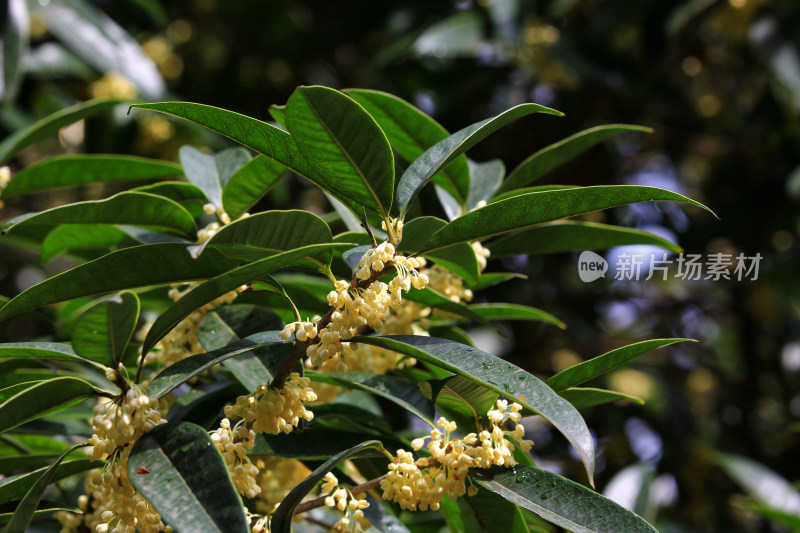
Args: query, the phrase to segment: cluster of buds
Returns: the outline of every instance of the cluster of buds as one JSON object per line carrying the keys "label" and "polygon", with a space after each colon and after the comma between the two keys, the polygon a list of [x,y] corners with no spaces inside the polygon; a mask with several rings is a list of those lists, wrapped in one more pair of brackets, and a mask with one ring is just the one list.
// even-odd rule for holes
{"label": "cluster of buds", "polygon": [[300,418],[309,421],[313,419],[313,413],[306,409],[303,402],[310,402],[316,400],[316,395],[311,388],[309,379],[293,371],[282,388],[272,388],[265,385],[259,386],[255,393],[238,397],[234,405],[229,405],[224,408],[224,415],[230,419],[243,418],[254,432],[272,434],[289,433],[299,424]]}
{"label": "cluster of buds", "polygon": [[532,442],[524,439],[524,427],[518,423],[513,431],[507,432],[501,427],[508,421],[519,422],[521,406],[515,403],[510,405],[504,400],[497,400],[497,408],[486,413],[492,427],[477,433],[470,433],[462,439],[451,439],[451,434],[457,429],[456,424],[441,417],[436,423],[441,429],[433,429],[428,437],[430,441],[425,447],[425,438],[418,438],[411,442],[414,451],[426,447],[432,456],[414,460],[413,453],[403,450],[398,450],[395,462],[389,465],[389,471],[381,483],[384,498],[398,503],[401,508],[409,510],[437,510],[444,494],[454,500],[467,494],[471,496],[478,492],[475,486],[467,486],[469,470],[473,468],[489,468],[496,465],[510,467],[517,465],[512,453],[516,446],[505,437],[509,436],[526,452],[531,449]]}
{"label": "cluster of buds", "polygon": [[370,521],[365,517],[363,509],[369,507],[369,503],[365,498],[364,494],[360,494],[355,496],[347,490],[344,486],[340,485],[336,477],[333,473],[329,472],[323,477],[323,484],[321,490],[322,494],[327,494],[324,501],[326,506],[336,509],[346,514],[333,526],[331,530],[340,533],[346,532],[351,533],[356,533],[368,530],[371,525]]}
{"label": "cluster of buds", "polygon": [[201,244],[211,239],[219,231],[221,227],[232,222],[229,216],[222,207],[217,208],[214,204],[208,203],[203,206],[204,213],[208,215],[216,215],[218,221],[214,221],[199,230],[197,234],[197,243]]}
{"label": "cluster of buds", "polygon": [[261,491],[260,487],[256,480],[259,470],[251,461],[246,453],[253,448],[255,441],[255,432],[241,423],[232,430],[229,419],[225,418],[220,422],[220,428],[209,435],[225,461],[237,491],[249,498],[255,498]]}
{"label": "cluster of buds", "polygon": [[479,241],[473,241],[471,245],[475,253],[478,264],[481,271],[485,270],[490,253],[489,249],[484,247]]}
{"label": "cluster of buds", "polygon": [[110,400],[103,399],[93,408],[94,416],[91,421],[93,434],[89,441],[92,447],[89,452],[89,458],[94,459],[105,459],[110,456],[118,449],[134,442],[141,436],[151,430],[158,425],[167,422],[162,417],[158,407],[158,400],[154,397],[150,397],[137,385],[132,385],[126,393]]}

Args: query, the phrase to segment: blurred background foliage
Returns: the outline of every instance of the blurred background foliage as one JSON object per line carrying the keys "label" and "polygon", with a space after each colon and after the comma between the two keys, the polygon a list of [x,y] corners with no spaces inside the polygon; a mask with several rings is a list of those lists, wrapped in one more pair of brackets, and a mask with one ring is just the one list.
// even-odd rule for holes
{"label": "blurred background foliage", "polygon": [[[413,102],[453,131],[518,103],[532,101],[557,108],[567,116],[527,118],[501,131],[469,153],[478,162],[500,157],[510,169],[538,149],[588,127],[608,123],[632,123],[653,127],[653,134],[625,136],[596,148],[548,176],[545,182],[580,185],[636,183],[673,189],[709,205],[721,219],[675,205],[637,205],[590,217],[645,229],[676,240],[687,253],[763,255],[757,281],[579,281],[575,255],[522,256],[490,261],[489,271],[512,270],[529,276],[500,286],[490,298],[533,305],[551,311],[569,325],[567,330],[505,323],[506,339],[476,330],[476,337],[513,362],[546,377],[574,363],[628,343],[655,337],[689,337],[700,341],[669,346],[607,376],[603,385],[647,399],[644,406],[625,404],[598,407],[585,414],[599,444],[597,488],[654,521],[661,531],[784,531],[800,524],[800,496],[772,472],[791,482],[800,481],[800,261],[800,120],[800,7],[795,0],[697,0],[666,2],[631,0],[491,0],[363,2],[159,0],[5,0],[2,12],[4,51],[11,42],[24,43],[18,54],[4,53],[2,137],[58,109],[93,97],[122,96],[150,101],[179,99],[215,105],[269,121],[269,105],[282,104],[299,84],[381,89]],[[175,160],[178,148],[186,142],[216,150],[228,145],[224,139],[156,115],[138,113],[128,116],[125,107],[64,129],[58,138],[30,147],[11,162],[12,172],[50,155],[75,152],[136,154]],[[31,243],[0,241],[0,295],[9,296],[72,264],[64,257],[42,264]],[[565,442],[543,426],[534,428],[535,454],[541,465],[583,480]],[[318,212],[331,210],[320,192],[288,178],[263,201],[261,208],[303,207]],[[7,201],[2,218],[71,201],[108,195],[109,187],[92,187]],[[56,336],[51,324],[23,316],[0,325],[0,341]],[[6,73],[17,56],[23,73],[11,80]],[[433,190],[422,201],[436,210]],[[611,262],[620,250],[606,253]]]}

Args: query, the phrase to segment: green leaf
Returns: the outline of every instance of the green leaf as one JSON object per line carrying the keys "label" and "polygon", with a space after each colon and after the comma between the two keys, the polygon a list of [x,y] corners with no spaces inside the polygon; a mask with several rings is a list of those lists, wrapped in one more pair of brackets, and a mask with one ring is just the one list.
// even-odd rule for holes
{"label": "green leaf", "polygon": [[499,469],[495,472],[478,472],[472,475],[479,484],[512,502],[539,515],[546,520],[575,533],[623,532],[628,533],[656,533],[655,529],[639,516],[597,493],[585,487],[558,475],[532,466],[518,466],[512,469]]}
{"label": "green leaf", "polygon": [[394,161],[390,145],[384,133],[372,117],[356,102],[339,91],[321,86],[297,88],[289,99],[286,108],[287,129],[310,164],[312,180],[349,207],[357,214],[361,214],[362,206],[377,212],[384,218],[391,207],[394,188]]}
{"label": "green leaf", "polygon": [[240,217],[258,202],[287,171],[285,166],[263,155],[259,155],[243,166],[232,175],[222,190],[222,204],[225,211],[234,220]]}
{"label": "green leaf", "polygon": [[41,263],[46,263],[56,256],[75,250],[94,250],[98,249],[123,248],[140,244],[138,241],[122,230],[113,226],[101,224],[62,224],[48,233],[42,244]]}
{"label": "green leaf", "polygon": [[486,319],[491,321],[504,320],[522,320],[541,321],[556,325],[562,329],[566,329],[566,325],[556,317],[540,309],[519,304],[501,303],[488,303],[486,304],[477,304],[469,305],[468,308]]}
{"label": "green leaf", "polygon": [[479,282],[469,287],[475,292],[489,288],[512,279],[527,279],[527,276],[517,273],[487,273],[483,272],[479,281]]}
{"label": "green leaf", "polygon": [[[490,409],[494,408],[498,393],[472,380],[456,375],[433,382],[420,382],[420,388],[426,396],[430,395],[435,404],[437,409],[450,419],[455,419],[464,433],[469,427],[472,431]],[[462,420],[466,421],[469,425],[464,426]]]}
{"label": "green leaf", "polygon": [[[287,434],[272,435],[266,434],[257,434],[253,449],[247,453],[252,456],[274,456],[304,460],[326,460],[345,449],[349,449],[363,442],[366,435],[365,432],[313,427]],[[386,447],[390,449],[398,449],[408,445],[397,439],[389,436],[375,437]],[[379,452],[372,452],[366,451],[362,456],[384,456]],[[316,415],[316,409],[312,406]]]}
{"label": "green leaf", "polygon": [[[466,281],[470,284],[476,283],[480,277],[480,268],[474,251],[470,245],[465,242],[430,253],[421,254],[425,257],[443,266]],[[400,244],[398,252],[417,252],[423,249],[425,242],[437,231],[447,225],[447,221],[430,216],[416,218],[404,224],[403,239]]]}
{"label": "green leaf", "polygon": [[[385,133],[392,147],[409,163],[415,160],[431,147],[449,136],[449,132],[436,121],[409,103],[393,95],[380,91],[357,89],[347,89],[346,93],[366,109]],[[433,182],[444,188],[464,205],[470,188],[470,168],[465,155],[460,155],[432,178]]]}
{"label": "green leaf", "polygon": [[434,411],[433,406],[421,393],[416,384],[407,380],[388,375],[381,375],[364,372],[324,373],[307,371],[305,375],[314,381],[341,386],[347,388],[369,392],[395,403],[433,426]]}
{"label": "green leaf", "polygon": [[395,335],[391,336],[356,336],[350,341],[378,346],[407,355],[465,377],[521,404],[550,421],[571,443],[583,462],[590,480],[592,480],[594,469],[594,446],[592,437],[583,419],[575,408],[535,376],[514,365],[473,347],[441,339],[420,336]]}
{"label": "green leaf", "polygon": [[452,301],[449,298],[429,287],[419,290],[413,290],[403,295],[403,298],[412,301],[434,308],[441,309],[465,318],[473,320],[490,329],[496,329],[484,316],[479,313],[472,310],[470,306]]}
{"label": "green leaf", "polygon": [[619,401],[629,401],[640,405],[644,405],[645,401],[638,397],[618,392],[604,389],[571,387],[559,391],[559,395],[571,403],[578,410],[584,409],[598,405]]}
{"label": "green leaf", "polygon": [[25,390],[46,380],[47,378],[42,380],[26,381],[19,382],[15,384],[7,386],[1,389],[0,390],[0,404],[1,404],[10,398],[16,395],[20,392]]}
{"label": "green leaf", "polygon": [[73,348],[81,357],[113,367],[122,360],[127,345],[135,331],[139,316],[140,304],[138,297],[133,293],[126,291],[91,308],[80,317],[75,324],[72,335]]}
{"label": "green leaf", "polygon": [[337,454],[326,461],[311,473],[308,477],[293,488],[281,503],[273,515],[270,530],[275,533],[291,533],[292,517],[297,506],[308,493],[316,486],[318,482],[340,462],[345,460],[366,450],[375,449],[379,450],[383,449],[381,442],[374,441],[367,441]]}
{"label": "green leaf", "polygon": [[[237,304],[239,305],[228,305],[206,314],[198,328],[198,338],[203,348],[209,351],[220,349],[243,338],[265,330],[282,330],[283,322],[275,313],[262,307]],[[249,392],[254,392],[261,385],[269,384],[291,350],[291,346],[287,344],[269,345],[224,361],[223,364]]]}
{"label": "green leaf", "polygon": [[621,186],[596,186],[529,193],[497,202],[475,210],[451,222],[432,236],[425,246],[425,251],[428,252],[461,242],[466,242],[490,237],[542,223],[599,210],[640,202],[662,200],[686,202],[710,211],[707,207],[682,195],[659,188],[642,186],[623,185]]}
{"label": "green leaf", "polygon": [[666,339],[655,339],[636,343],[619,348],[573,366],[553,376],[546,383],[556,391],[560,391],[578,385],[603,374],[629,361],[642,354],[658,348],[680,342],[697,342],[692,339],[678,338],[670,338]]}
{"label": "green leaf", "polygon": [[526,159],[515,168],[501,185],[498,192],[503,192],[525,186],[529,184],[548,172],[582,153],[602,141],[620,134],[633,131],[651,133],[651,128],[633,125],[617,124],[609,124],[595,127],[582,131],[538,151]]}
{"label": "green leaf", "polygon": [[186,182],[165,181],[158,183],[139,187],[130,190],[133,192],[144,192],[165,197],[174,201],[182,206],[190,213],[193,218],[197,218],[205,214],[203,208],[208,201],[204,192],[194,184]]}
{"label": "green leaf", "polygon": [[246,149],[239,147],[231,148],[215,154],[208,154],[187,145],[180,148],[179,153],[180,161],[188,180],[200,188],[205,194],[209,201],[217,207],[222,207],[222,196],[224,187],[233,175],[251,160],[251,155]]}
{"label": "green leaf", "polygon": [[26,168],[17,173],[2,192],[4,198],[49,190],[95,183],[115,182],[133,180],[148,180],[183,174],[180,166],[171,162],[124,155],[84,154],[51,157]]}
{"label": "green leaf", "polygon": [[20,425],[49,413],[65,408],[97,395],[97,390],[89,383],[81,379],[66,376],[50,379],[26,388],[0,404],[0,432],[4,432]]}
{"label": "green leaf", "polygon": [[289,133],[267,123],[233,112],[210,106],[185,102],[161,102],[163,103],[137,104],[130,107],[159,112],[185,119],[196,123],[223,135],[276,161],[301,176],[314,182],[308,162]]}
{"label": "green leaf", "polygon": [[778,511],[800,517],[800,493],[791,483],[775,472],[763,465],[748,458],[732,454],[726,454],[718,453],[716,457],[716,461],[732,479],[748,492],[756,500]]}
{"label": "green leaf", "polygon": [[30,488],[20,502],[11,519],[4,529],[2,533],[25,533],[31,520],[48,485],[52,482],[58,468],[67,455],[77,448],[87,446],[84,444],[80,444],[70,448],[61,454],[42,474],[38,479]]}
{"label": "green leaf", "polygon": [[[44,467],[31,472],[3,478],[0,482],[0,504],[23,497],[36,483],[47,470],[50,467]],[[105,461],[93,461],[86,459],[78,459],[72,461],[62,462],[57,468],[50,481],[56,482],[76,474],[81,473],[94,468],[100,468],[105,465]]]}
{"label": "green leaf", "polygon": [[[442,508],[453,505],[459,514],[458,518],[460,527],[454,530],[466,533],[491,533],[501,531],[505,533],[549,533],[549,528],[543,528],[539,518],[529,511],[514,504],[489,490],[477,484],[478,492],[475,496],[463,497],[454,502],[447,497],[447,503],[443,502]],[[453,512],[448,508],[445,512]]]}
{"label": "green leaf", "polygon": [[471,211],[475,209],[480,202],[488,202],[494,195],[501,183],[505,174],[505,166],[502,160],[496,159],[481,163],[477,163],[470,160],[469,162],[471,175],[472,176],[469,194],[467,201],[467,211]]}
{"label": "green leaf", "polygon": [[13,102],[16,97],[25,69],[23,64],[28,53],[30,37],[30,22],[27,4],[25,0],[10,0],[3,3],[3,30],[0,34],[0,98],[5,102]]}
{"label": "green leaf", "polygon": [[[76,514],[76,515],[81,513],[80,509],[76,507],[71,508],[67,507],[53,507],[49,506],[37,510],[33,513],[32,518],[43,518],[52,516],[56,512],[61,511]],[[14,514],[11,512],[4,513],[0,513],[0,525],[7,524]]]}
{"label": "green leaf", "polygon": [[28,127],[17,131],[0,142],[0,165],[5,163],[24,148],[57,134],[60,129],[73,123],[92,116],[102,111],[107,110],[124,101],[123,99],[113,98],[111,99],[99,99],[91,100],[66,108],[41,119]]}
{"label": "green leaf", "polygon": [[268,345],[289,342],[280,338],[277,331],[269,331],[250,336],[213,351],[188,357],[168,367],[155,376],[148,387],[148,394],[160,398],[182,384],[230,358],[238,356]]}
{"label": "green leaf", "polygon": [[125,224],[155,227],[174,232],[193,239],[197,230],[193,218],[187,210],[174,201],[153,194],[140,192],[122,192],[107,199],[101,200],[78,202],[54,208],[38,213],[21,215],[3,224],[0,230],[3,234],[23,226],[32,225],[54,225],[66,223],[79,224]]}
{"label": "green leaf", "polygon": [[659,246],[679,254],[683,250],[674,243],[647,231],[597,223],[576,221],[563,221],[544,224],[504,236],[488,245],[492,258],[497,258],[522,254],[536,254],[605,249],[617,246],[636,244],[645,244]]}
{"label": "green leaf", "polygon": [[52,277],[28,289],[7,303],[0,311],[0,321],[27,311],[49,304],[81,297],[139,287],[210,278],[235,267],[240,263],[212,250],[197,259],[192,259],[185,244],[175,243],[158,243],[132,247],[117,251]]}
{"label": "green leaf", "polygon": [[285,267],[305,257],[312,256],[318,252],[333,247],[347,247],[347,244],[327,243],[309,245],[274,255],[254,262],[240,266],[217,276],[199,285],[183,296],[158,317],[149,330],[142,347],[142,354],[148,353],[153,347],[160,340],[183,319],[200,307],[229,292],[242,285],[247,284],[277,270]]}
{"label": "green leaf", "polygon": [[[199,248],[197,253],[201,254],[206,248],[217,248],[227,256],[247,260],[259,260],[271,255],[308,245],[333,242],[331,232],[327,224],[317,216],[307,211],[299,210],[289,210],[285,211],[273,210],[246,217],[223,227],[210,239]],[[314,256],[323,263],[329,266],[331,259],[331,251],[326,249]]]}
{"label": "green leaf", "polygon": [[8,343],[0,344],[0,358],[24,358],[54,360],[78,360],[85,361],[82,357],[78,356],[69,344],[46,342],[20,342],[16,343]]}
{"label": "green leaf", "polygon": [[[173,527],[176,532],[233,533],[249,533],[243,505],[235,489],[225,462],[204,428],[185,422],[175,425],[168,423],[155,428],[136,443],[128,460],[128,475],[135,489],[146,498],[160,515],[164,523]],[[146,469],[150,474],[139,474],[140,468]]]}
{"label": "green leaf", "polygon": [[0,458],[0,474],[6,475],[12,472],[33,467],[38,467],[45,464],[57,458],[59,454],[30,454],[28,455],[5,455]]}
{"label": "green leaf", "polygon": [[412,163],[403,174],[397,186],[396,199],[402,217],[407,212],[413,200],[426,183],[436,174],[467,150],[485,138],[505,125],[524,116],[534,113],[544,113],[562,116],[560,112],[535,104],[528,103],[516,106],[494,117],[478,122],[459,131],[434,145]]}
{"label": "green leaf", "polygon": [[552,184],[550,185],[543,185],[528,187],[500,193],[493,197],[488,203],[492,204],[507,199],[512,198],[526,194],[536,192],[543,192],[570,189],[579,189],[583,187],[572,185],[568,185]]}

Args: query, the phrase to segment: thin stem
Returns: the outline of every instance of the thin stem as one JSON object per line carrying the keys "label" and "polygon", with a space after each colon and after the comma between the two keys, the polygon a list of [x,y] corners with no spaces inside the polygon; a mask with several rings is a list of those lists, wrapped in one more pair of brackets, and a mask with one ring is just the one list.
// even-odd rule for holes
{"label": "thin stem", "polygon": [[366,210],[362,205],[363,215],[362,226],[368,234],[371,239],[374,249],[378,246],[376,239],[369,225]]}
{"label": "thin stem", "polygon": [[[385,474],[381,476],[370,480],[362,484],[356,486],[349,490],[352,495],[356,495],[371,490],[379,486],[381,482],[386,476]],[[299,504],[295,509],[294,514],[297,514],[309,511],[313,509],[321,507],[325,505],[325,498],[328,496],[322,496],[316,499]]]}

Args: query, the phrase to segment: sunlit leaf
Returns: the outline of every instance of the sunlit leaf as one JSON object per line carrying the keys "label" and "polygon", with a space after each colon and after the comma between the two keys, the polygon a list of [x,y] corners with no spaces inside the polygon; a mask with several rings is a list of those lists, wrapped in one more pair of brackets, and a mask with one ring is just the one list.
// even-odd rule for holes
{"label": "sunlit leaf", "polygon": [[558,395],[542,381],[517,366],[475,348],[450,341],[423,336],[394,335],[390,336],[356,336],[351,341],[378,346],[413,357],[474,381],[530,409],[551,422],[571,443],[583,462],[590,480],[594,471],[594,445],[592,437],[583,419],[574,407]]}
{"label": "sunlit leaf", "polygon": [[591,250],[599,250],[626,245],[638,244],[659,246],[679,254],[683,250],[674,243],[647,231],[597,223],[577,221],[562,221],[544,224],[506,235],[487,245],[493,258],[497,258],[522,254],[536,254]]}
{"label": "sunlit leaf", "polygon": [[566,369],[547,380],[547,384],[555,390],[560,391],[578,385],[603,374],[647,352],[661,347],[680,342],[696,342],[691,339],[677,338],[657,339],[639,342],[616,349]]}
{"label": "sunlit leaf", "polygon": [[361,213],[362,206],[377,212],[383,216],[391,207],[394,188],[394,162],[391,148],[386,136],[372,117],[356,102],[339,91],[319,86],[297,88],[289,99],[286,108],[286,127],[309,161],[313,180],[357,213]]}
{"label": "sunlit leaf", "polygon": [[488,489],[516,504],[535,513],[550,522],[576,533],[597,533],[616,532],[637,533],[656,533],[655,529],[642,518],[592,490],[551,472],[531,466],[518,466],[511,469],[500,469],[485,473],[480,471],[473,474],[473,479]]}
{"label": "sunlit leaf", "polygon": [[138,192],[122,192],[107,199],[79,202],[49,209],[38,213],[21,215],[4,223],[0,228],[0,232],[5,233],[14,231],[22,226],[35,225],[56,225],[65,223],[80,224],[121,224],[138,225],[158,228],[191,238],[195,236],[196,228],[193,218],[187,210],[170,199],[148,193]]}
{"label": "sunlit leaf", "polygon": [[609,124],[595,127],[582,131],[538,151],[526,159],[515,168],[501,185],[498,192],[503,192],[526,186],[548,172],[584,152],[590,148],[606,139],[628,132],[652,132],[651,128],[641,126],[620,124]]}
{"label": "sunlit leaf", "polygon": [[173,162],[122,155],[87,154],[50,157],[23,169],[15,175],[2,192],[4,198],[55,189],[97,183],[155,179],[182,174],[181,167]]}
{"label": "sunlit leaf", "polygon": [[[157,427],[136,442],[128,460],[128,475],[135,489],[146,498],[160,515],[164,523],[170,525],[177,532],[189,532],[250,533],[243,505],[235,489],[224,460],[217,450],[205,429],[190,423],[185,422],[175,425],[170,423]],[[150,473],[142,474],[139,469],[144,469]]]}
{"label": "sunlit leaf", "polygon": [[720,454],[716,454],[716,461],[725,471],[732,478],[754,498],[760,502],[773,508],[778,511],[800,517],[800,492],[788,481],[777,473],[765,466],[751,459],[733,454]]}
{"label": "sunlit leaf", "polygon": [[434,145],[408,167],[398,182],[396,196],[397,206],[400,210],[401,215],[405,215],[412,201],[428,181],[435,175],[467,150],[495,131],[507,124],[524,116],[534,113],[544,113],[558,115],[563,115],[559,112],[536,104],[520,104],[494,117],[478,122],[459,131]]}
{"label": "sunlit leaf", "polygon": [[487,238],[542,223],[599,210],[640,202],[661,200],[686,202],[710,211],[703,205],[677,193],[653,187],[626,185],[620,186],[597,186],[530,193],[500,201],[475,210],[451,222],[432,236],[425,245],[424,250],[428,252],[458,243]]}

